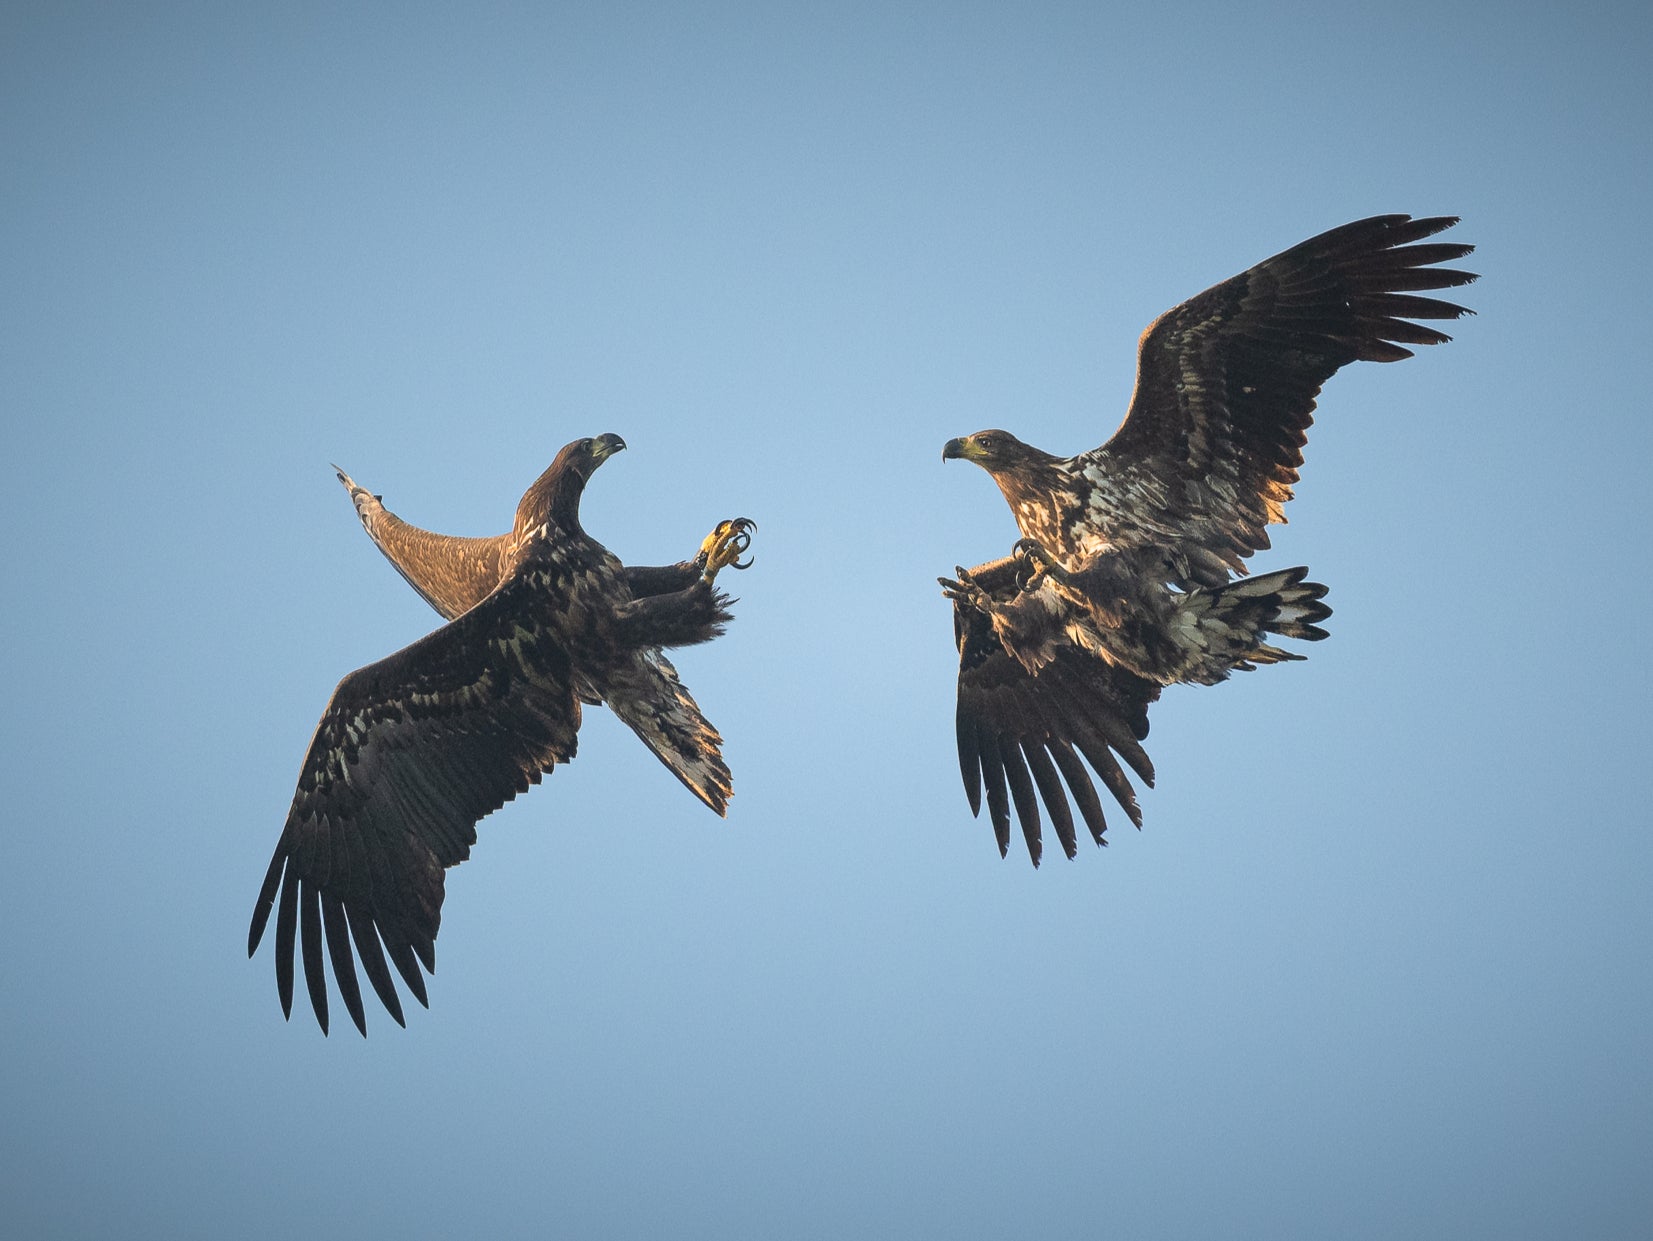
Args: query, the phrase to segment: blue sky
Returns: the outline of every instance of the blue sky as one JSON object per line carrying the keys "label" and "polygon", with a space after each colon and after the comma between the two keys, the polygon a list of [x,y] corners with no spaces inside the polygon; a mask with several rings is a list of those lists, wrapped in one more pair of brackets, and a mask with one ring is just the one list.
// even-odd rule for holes
{"label": "blue sky", "polygon": [[[1403,4],[1375,16],[1317,6],[839,5],[116,6],[12,3],[0,11],[0,413],[5,621],[0,900],[0,1214],[31,1237],[1464,1237],[1643,1236],[1653,1211],[1653,848],[1647,830],[1649,380],[1649,17],[1630,8]],[[945,438],[997,424],[1055,452],[1100,444],[1124,412],[1141,328],[1177,301],[1325,227],[1386,211],[1460,215],[1481,277],[1453,343],[1396,366],[1346,369],[1326,390],[1291,521],[1257,568],[1309,564],[1337,612],[1308,662],[1167,694],[1154,710],[1146,828],[1035,871],[967,813],[952,751],[954,650],[935,575],[1005,553],[1015,527],[985,474],[939,457]],[[281,1021],[268,948],[246,961],[245,926],[313,726],[337,678],[427,632],[436,618],[371,549],[327,464],[336,461],[408,519],[452,533],[493,534],[563,442],[606,430],[630,443],[587,493],[587,528],[632,563],[685,557],[717,518],[747,513],[761,524],[729,637],[678,659],[736,772],[730,819],[715,820],[604,711],[589,712],[577,761],[483,824],[474,860],[451,873],[430,1010],[322,1039],[306,1011]]]}

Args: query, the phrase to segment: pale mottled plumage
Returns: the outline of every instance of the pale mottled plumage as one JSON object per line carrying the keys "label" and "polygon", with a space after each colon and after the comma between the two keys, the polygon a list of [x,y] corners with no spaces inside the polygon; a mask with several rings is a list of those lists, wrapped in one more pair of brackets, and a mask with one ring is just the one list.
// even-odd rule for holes
{"label": "pale mottled plumage", "polygon": [[[1108,742],[1150,784],[1153,772],[1139,746],[1147,731],[1146,709],[1166,683],[1215,683],[1237,669],[1299,657],[1267,642],[1269,634],[1311,640],[1324,637],[1325,591],[1299,567],[1235,583],[1251,553],[1269,546],[1266,526],[1284,519],[1321,384],[1356,359],[1389,362],[1412,356],[1406,345],[1444,343],[1448,336],[1413,319],[1455,319],[1468,310],[1418,293],[1468,284],[1475,276],[1435,265],[1468,255],[1470,245],[1419,242],[1457,223],[1455,218],[1390,215],[1355,222],[1308,240],[1198,295],[1161,316],[1140,338],[1136,389],[1124,423],[1104,445],[1073,457],[1055,457],[996,429],[949,441],[942,455],[975,461],[993,475],[1024,536],[1012,557],[942,581],[955,606],[955,633],[961,652],[958,715],[961,769],[972,808],[979,812],[982,781],[1002,852],[1008,839],[1008,806],[1013,799],[1034,861],[1040,859],[1039,800],[1043,801],[1072,857],[1071,815],[1049,760],[1105,713],[1130,736],[1133,748]],[[1055,762],[1099,844],[1105,824],[1082,765]],[[1135,823],[1141,824],[1135,799],[1110,757],[1084,751],[1095,767]]]}

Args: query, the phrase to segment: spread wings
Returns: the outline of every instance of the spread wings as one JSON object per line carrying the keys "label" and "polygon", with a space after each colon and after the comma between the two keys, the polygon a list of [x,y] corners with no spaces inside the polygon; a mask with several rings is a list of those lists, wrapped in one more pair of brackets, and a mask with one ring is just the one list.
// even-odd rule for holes
{"label": "spread wings", "polygon": [[[1160,695],[1158,686],[1076,647],[1066,645],[1034,676],[1008,654],[985,612],[954,599],[954,628],[960,656],[956,726],[961,775],[973,813],[980,814],[983,785],[1001,856],[1008,850],[1011,804],[1015,808],[1032,861],[1036,866],[1042,857],[1041,800],[1067,857],[1076,855],[1077,839],[1069,792],[1094,840],[1101,845],[1106,825],[1102,806],[1084,762],[1088,762],[1135,825],[1142,824],[1135,793],[1119,762],[1120,758],[1151,787],[1154,767],[1140,744],[1148,733],[1147,708]],[[1014,590],[1014,562],[1005,560],[971,571],[976,582],[990,592]]]}
{"label": "spread wings", "polygon": [[[682,683],[672,662],[657,649],[638,651],[630,663],[611,672],[605,703],[681,782],[717,814],[725,815],[731,788],[731,775],[721,755],[721,738]],[[464,613],[493,590],[509,570],[509,534],[480,539],[443,535],[411,525],[384,508],[382,501],[340,470],[337,476],[350,494],[366,532],[399,574],[443,617],[450,620]],[[622,566],[620,573],[633,597],[656,597],[685,590],[698,580],[705,566],[703,558],[666,566]]]}
{"label": "spread wings", "polygon": [[544,621],[543,578],[528,573],[514,578],[468,613],[403,650],[344,677],[324,712],[304,762],[290,813],[258,898],[249,933],[249,956],[256,950],[279,892],[275,950],[278,985],[284,1012],[291,1014],[295,940],[300,934],[307,987],[319,1024],[329,1026],[322,933],[339,991],[356,1026],[365,1034],[365,1018],[351,951],[351,939],[374,991],[400,1025],[404,1020],[386,957],[422,1005],[427,999],[419,965],[432,972],[446,868],[468,858],[477,822],[574,755],[580,717],[567,650]]}
{"label": "spread wings", "polygon": [[1281,507],[1291,497],[1319,389],[1340,367],[1357,360],[1389,362],[1413,356],[1408,346],[1448,341],[1441,331],[1409,320],[1451,320],[1471,311],[1418,292],[1466,285],[1475,275],[1433,265],[1467,256],[1473,246],[1447,243],[1412,244],[1454,225],[1457,218],[1386,215],[1350,223],[1296,245],[1170,310],[1145,331],[1139,345],[1137,386],[1126,419],[1108,443],[1078,459],[1093,479],[1130,498],[1130,507],[1109,515],[1113,538],[1154,542],[1174,538],[1210,553],[1204,584],[1220,585],[1226,569],[1243,572],[1242,559],[1269,545],[1266,524],[1284,520]]}

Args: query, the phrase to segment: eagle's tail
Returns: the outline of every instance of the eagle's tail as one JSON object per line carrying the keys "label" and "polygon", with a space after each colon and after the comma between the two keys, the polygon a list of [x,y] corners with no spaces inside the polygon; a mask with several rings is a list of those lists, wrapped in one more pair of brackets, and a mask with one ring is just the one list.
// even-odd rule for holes
{"label": "eagle's tail", "polygon": [[720,753],[721,737],[703,715],[666,655],[653,648],[639,651],[630,664],[610,674],[603,688],[603,701],[650,749],[679,780],[716,813],[724,816],[731,793],[731,774]]}
{"label": "eagle's tail", "polygon": [[1196,590],[1182,596],[1173,625],[1179,643],[1191,657],[1187,673],[1178,679],[1213,685],[1235,670],[1250,670],[1259,665],[1306,658],[1264,641],[1266,634],[1315,642],[1329,636],[1319,624],[1333,613],[1323,601],[1327,587],[1305,580],[1307,567],[1298,567],[1239,580],[1214,590]]}

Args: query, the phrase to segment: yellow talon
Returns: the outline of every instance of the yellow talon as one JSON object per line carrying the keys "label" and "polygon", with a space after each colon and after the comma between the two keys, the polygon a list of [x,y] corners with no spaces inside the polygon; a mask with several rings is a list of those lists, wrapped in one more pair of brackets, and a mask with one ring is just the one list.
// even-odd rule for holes
{"label": "yellow talon", "polygon": [[751,532],[757,527],[750,519],[740,518],[721,521],[711,534],[703,541],[698,558],[704,564],[703,579],[710,584],[721,569],[728,567],[743,570],[751,566],[750,558],[744,562],[738,558],[750,548]]}

